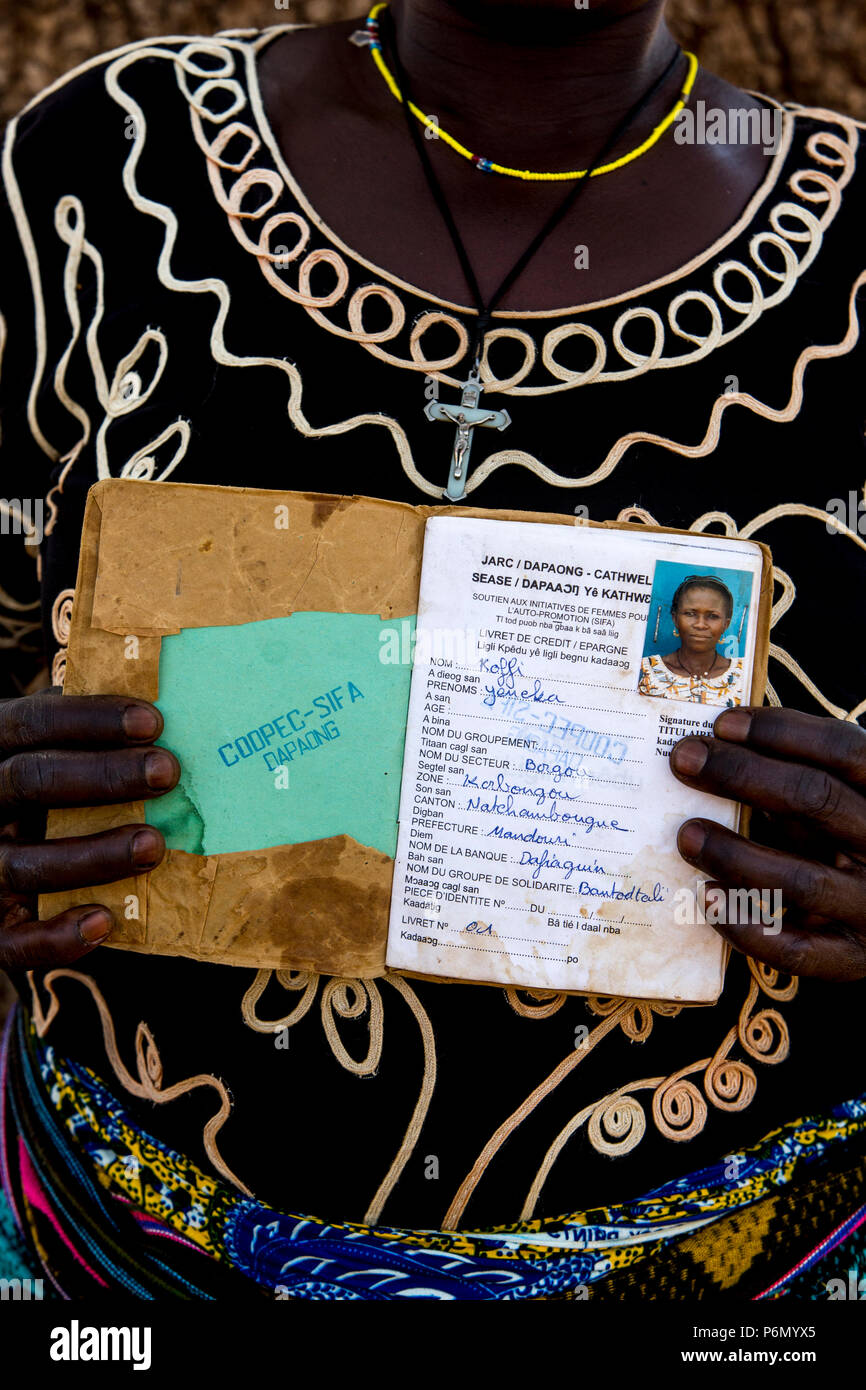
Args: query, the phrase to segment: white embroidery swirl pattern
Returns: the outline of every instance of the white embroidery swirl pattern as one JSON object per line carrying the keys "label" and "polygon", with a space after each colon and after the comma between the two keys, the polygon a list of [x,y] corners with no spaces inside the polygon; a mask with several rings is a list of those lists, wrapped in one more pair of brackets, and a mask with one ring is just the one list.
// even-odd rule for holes
{"label": "white embroidery swirl pattern", "polygon": [[[579,320],[561,323],[545,332],[539,345],[526,329],[496,325],[486,336],[482,377],[504,395],[546,395],[591,384],[630,380],[653,370],[684,366],[700,360],[749,329],[763,313],[786,299],[818,253],[825,228],[838,213],[843,189],[852,176],[858,139],[856,122],[834,116],[838,129],[816,132],[805,145],[814,167],[798,170],[787,183],[794,198],[777,202],[768,212],[769,229],[755,234],[748,243],[748,259],[724,258],[712,270],[713,293],[690,288],[673,295],[664,313],[631,300],[614,321],[607,341],[593,325]],[[468,334],[459,317],[444,310],[426,314],[412,327],[408,356],[389,351],[382,344],[395,342],[406,325],[406,308],[395,288],[381,282],[368,283],[350,292],[351,270],[346,255],[334,245],[308,250],[312,231],[309,219],[297,211],[274,211],[289,193],[279,170],[254,161],[263,153],[263,139],[253,126],[237,116],[249,102],[230,48],[208,42],[184,47],[176,65],[178,82],[188,102],[195,139],[205,156],[213,192],[241,246],[257,258],[263,274],[278,293],[304,308],[325,330],[353,341],[385,362],[436,376],[444,384],[457,386],[459,379],[446,374],[465,354]],[[491,344],[504,339],[516,340],[523,349],[523,362],[507,377],[497,378],[488,363]],[[596,351],[592,365],[577,372],[555,358],[563,341],[584,336]],[[422,339],[433,324],[451,327],[456,341],[450,355],[433,360],[423,354]],[[364,328],[364,305],[373,297],[387,305],[391,322],[374,332]],[[642,352],[628,342],[629,330],[640,320],[652,326],[654,342],[650,352]],[[311,271],[324,263],[333,269],[333,287],[317,296],[310,291]],[[682,326],[683,309],[698,307],[707,312],[706,331],[699,333]],[[777,160],[781,163],[790,147],[796,114],[786,109]],[[522,385],[540,362],[552,379],[542,384]],[[220,67],[202,67],[195,59],[200,50],[218,59]],[[227,159],[224,152],[231,144],[244,145],[237,158]],[[276,242],[291,227],[295,244]],[[341,322],[323,311],[343,309]],[[247,227],[262,224],[254,240]],[[505,314],[505,318],[532,318],[527,314]],[[672,351],[684,342],[690,349]],[[667,281],[683,279],[679,271]]]}

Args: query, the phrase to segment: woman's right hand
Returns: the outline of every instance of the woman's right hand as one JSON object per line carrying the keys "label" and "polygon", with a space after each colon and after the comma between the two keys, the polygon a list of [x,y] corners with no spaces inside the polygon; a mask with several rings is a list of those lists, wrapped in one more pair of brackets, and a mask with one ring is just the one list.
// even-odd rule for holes
{"label": "woman's right hand", "polygon": [[70,964],[107,939],[115,920],[109,908],[90,900],[39,922],[37,894],[108,883],[148,872],[161,861],[166,847],[158,829],[139,823],[84,836],[44,840],[45,816],[50,807],[89,806],[145,800],[174,788],[181,772],[177,758],[165,749],[149,747],[163,730],[163,717],[153,704],[122,695],[61,696],[59,686],[33,695],[0,700],[0,967],[9,971]]}

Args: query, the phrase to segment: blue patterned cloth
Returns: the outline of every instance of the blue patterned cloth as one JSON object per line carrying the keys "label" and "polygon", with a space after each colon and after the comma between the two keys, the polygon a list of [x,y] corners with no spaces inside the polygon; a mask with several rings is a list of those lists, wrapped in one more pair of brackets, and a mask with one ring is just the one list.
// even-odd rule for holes
{"label": "blue patterned cloth", "polygon": [[[683,1244],[712,1237],[712,1227],[733,1215],[747,1220],[755,1206],[769,1213],[790,1194],[805,1194],[814,1176],[832,1196],[813,1243],[791,1251],[784,1229],[772,1275],[746,1291],[745,1297],[831,1296],[819,1279],[831,1255],[841,1271],[849,1249],[861,1248],[866,1230],[866,1209],[857,1179],[835,1199],[836,1172],[859,1171],[866,1134],[866,1094],[836,1106],[825,1115],[802,1117],[784,1125],[753,1146],[624,1203],[479,1230],[420,1230],[321,1220],[312,1215],[280,1211],[244,1195],[138,1128],[121,1101],[87,1068],[59,1056],[19,1018],[20,1099],[7,1134],[5,1179],[13,1179],[34,1221],[49,1210],[38,1231],[43,1245],[65,1216],[74,1218],[60,1232],[67,1257],[74,1256],[73,1277],[150,1296],[178,1290],[186,1297],[222,1296],[212,1281],[219,1275],[262,1297],[337,1301],[448,1300],[474,1301],[588,1297],[594,1286],[632,1282],[643,1262],[649,1277],[653,1263],[675,1261]],[[38,1145],[28,1142],[28,1117],[37,1110],[43,1115]],[[46,1125],[50,1129],[54,1158],[46,1167]],[[118,1225],[121,1210],[141,1249]],[[77,1170],[84,1181],[70,1185],[69,1176]]]}

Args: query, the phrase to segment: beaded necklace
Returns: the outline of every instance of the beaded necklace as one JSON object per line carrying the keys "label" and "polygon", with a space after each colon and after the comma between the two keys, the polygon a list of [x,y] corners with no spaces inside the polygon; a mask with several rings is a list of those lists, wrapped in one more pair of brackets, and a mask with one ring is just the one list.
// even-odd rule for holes
{"label": "beaded necklace", "polygon": [[[687,102],[697,73],[698,61],[693,53],[682,50],[690,64],[677,101],[665,117],[654,129],[648,138],[630,152],[607,164],[589,169],[560,172],[538,172],[512,168],[474,154],[443,129],[436,120],[424,113],[410,99],[406,102],[410,111],[436,138],[441,139],[480,170],[529,181],[568,181],[598,176],[615,171],[640,157],[652,148],[674,121]],[[389,8],[386,0],[373,6],[365,22],[364,30],[355,31],[350,40],[358,46],[368,46],[377,67],[395,98],[403,104],[404,98],[399,85],[390,71],[383,56],[378,15]]]}

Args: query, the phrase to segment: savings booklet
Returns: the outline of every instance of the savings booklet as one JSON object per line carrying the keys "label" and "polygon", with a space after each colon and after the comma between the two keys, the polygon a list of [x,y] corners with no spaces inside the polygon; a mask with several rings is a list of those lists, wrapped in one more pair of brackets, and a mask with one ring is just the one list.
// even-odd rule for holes
{"label": "savings booklet", "polygon": [[[139,820],[156,825],[166,838],[166,858],[151,874],[92,889],[116,914],[112,947],[233,964],[371,978],[393,971],[455,980],[710,1003],[722,990],[725,946],[700,916],[699,877],[676,853],[676,827],[697,814],[737,827],[739,806],[683,787],[667,767],[671,745],[685,734],[709,731],[721,708],[761,700],[765,683],[772,581],[769,550],[756,542],[628,524],[577,524],[559,514],[487,512],[461,507],[417,507],[369,498],[107,479],[89,490],[67,653],[64,693],[126,693],[156,702],[166,720],[160,743],[176,752],[183,772],[177,788],[143,803],[51,810],[48,837],[84,834]],[[88,899],[87,889],[40,895],[42,917]]]}

